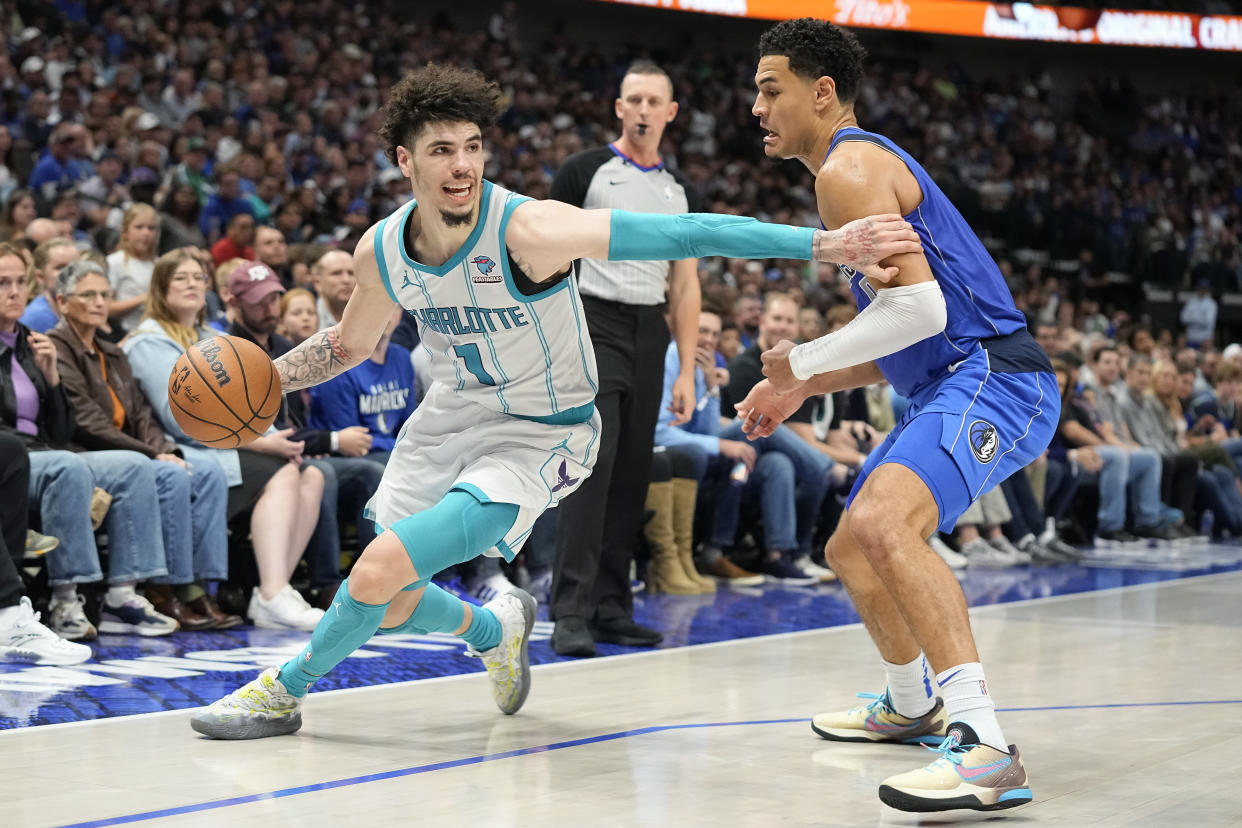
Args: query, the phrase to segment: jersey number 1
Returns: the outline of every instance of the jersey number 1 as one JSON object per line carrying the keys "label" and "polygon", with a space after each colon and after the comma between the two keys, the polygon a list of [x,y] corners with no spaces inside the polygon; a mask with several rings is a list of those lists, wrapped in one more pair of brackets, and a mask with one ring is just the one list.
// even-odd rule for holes
{"label": "jersey number 1", "polygon": [[454,345],[454,353],[464,361],[466,369],[483,385],[495,386],[496,382],[483,366],[478,344]]}

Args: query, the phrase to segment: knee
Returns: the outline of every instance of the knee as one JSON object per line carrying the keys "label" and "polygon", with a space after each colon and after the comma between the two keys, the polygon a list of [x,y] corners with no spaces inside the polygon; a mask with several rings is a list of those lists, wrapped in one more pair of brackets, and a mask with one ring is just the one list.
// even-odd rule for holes
{"label": "knee", "polygon": [[789,457],[779,452],[773,451],[764,453],[758,457],[755,466],[755,470],[761,478],[768,481],[786,479],[792,484],[795,479],[795,470],[793,462]]}
{"label": "knee", "polygon": [[850,509],[849,529],[853,540],[869,559],[895,551],[912,536],[917,535],[900,517],[893,512],[892,504],[875,497],[865,497],[860,495],[855,500]]}
{"label": "knee", "polygon": [[[407,551],[393,531],[387,531],[376,538],[367,548],[351,570],[348,577],[350,595],[358,600],[370,603],[377,603],[377,596],[389,598],[409,582],[408,573],[413,568]],[[435,573],[418,573],[419,578],[429,577]]]}
{"label": "knee", "polygon": [[308,465],[301,468],[300,479],[300,483],[302,490],[308,493],[323,493],[325,486],[325,478],[323,472],[317,467]]}

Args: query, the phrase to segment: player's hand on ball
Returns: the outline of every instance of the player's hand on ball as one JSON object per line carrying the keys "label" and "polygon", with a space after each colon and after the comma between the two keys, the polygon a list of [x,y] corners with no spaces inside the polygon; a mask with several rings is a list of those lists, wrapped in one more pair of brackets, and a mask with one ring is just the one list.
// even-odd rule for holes
{"label": "player's hand on ball", "polygon": [[337,432],[338,444],[340,454],[344,456],[357,457],[363,457],[368,454],[372,443],[372,438],[367,428],[362,426],[351,426]]}
{"label": "player's hand on ball", "polygon": [[793,373],[789,358],[790,354],[795,345],[792,341],[782,340],[771,349],[763,353],[761,357],[763,364],[763,373],[777,393],[789,393],[798,387],[802,383]]}
{"label": "player's hand on ball", "polygon": [[744,400],[735,405],[738,413],[742,420],[742,429],[751,441],[763,437],[770,436],[774,430],[801,406],[804,395],[796,393],[784,394],[777,393],[768,380],[763,380],[753,388]]}

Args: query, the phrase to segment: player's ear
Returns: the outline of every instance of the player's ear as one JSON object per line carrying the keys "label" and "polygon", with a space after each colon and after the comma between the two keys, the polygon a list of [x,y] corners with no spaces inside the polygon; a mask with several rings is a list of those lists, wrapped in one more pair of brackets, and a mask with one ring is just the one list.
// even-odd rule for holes
{"label": "player's ear", "polygon": [[832,77],[826,75],[818,78],[815,82],[815,103],[817,110],[821,111],[830,106],[837,101],[835,82]]}
{"label": "player's ear", "polygon": [[411,163],[411,155],[405,146],[399,144],[396,148],[396,154],[398,167],[406,178],[412,178]]}

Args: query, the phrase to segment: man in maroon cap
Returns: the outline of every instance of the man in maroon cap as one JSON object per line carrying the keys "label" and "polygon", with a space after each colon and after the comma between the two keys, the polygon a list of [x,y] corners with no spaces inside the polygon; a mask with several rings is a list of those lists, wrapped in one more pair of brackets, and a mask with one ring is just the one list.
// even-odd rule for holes
{"label": "man in maroon cap", "polygon": [[279,278],[269,266],[257,261],[250,260],[241,262],[230,274],[228,282],[229,299],[228,304],[234,309],[234,321],[229,334],[254,341],[273,357],[278,356],[291,348],[293,343],[275,333],[280,316],[280,298],[285,290]]}

